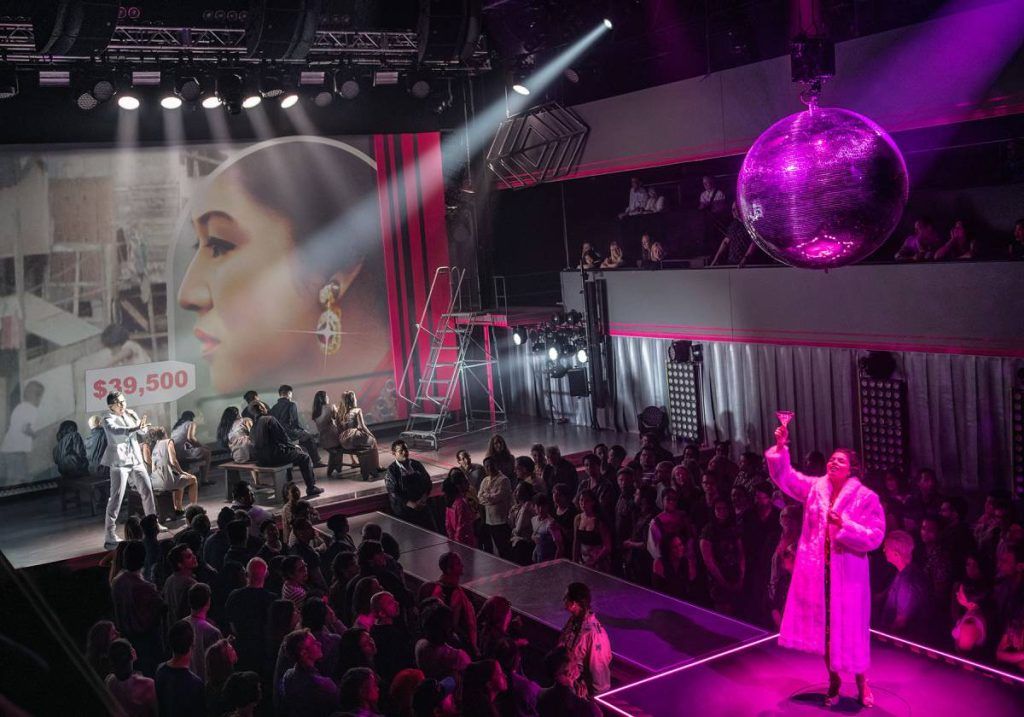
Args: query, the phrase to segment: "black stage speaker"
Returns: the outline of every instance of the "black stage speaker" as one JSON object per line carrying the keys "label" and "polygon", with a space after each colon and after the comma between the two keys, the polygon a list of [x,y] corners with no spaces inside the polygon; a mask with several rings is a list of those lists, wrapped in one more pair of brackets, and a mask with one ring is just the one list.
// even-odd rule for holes
{"label": "black stage speaker", "polygon": [[572,397],[585,397],[589,395],[587,375],[586,369],[580,368],[576,368],[568,371],[566,375],[568,379],[569,392]]}
{"label": "black stage speaker", "polygon": [[417,26],[419,61],[465,62],[473,53],[481,32],[481,0],[420,0],[420,11]]}
{"label": "black stage speaker", "polygon": [[246,31],[246,57],[274,60],[301,60],[305,58],[314,44],[321,13],[321,0],[251,0]]}
{"label": "black stage speaker", "polygon": [[32,10],[32,24],[36,50],[41,54],[60,55],[90,56],[102,53],[108,46],[115,30],[120,2],[116,0],[52,0],[39,2]]}

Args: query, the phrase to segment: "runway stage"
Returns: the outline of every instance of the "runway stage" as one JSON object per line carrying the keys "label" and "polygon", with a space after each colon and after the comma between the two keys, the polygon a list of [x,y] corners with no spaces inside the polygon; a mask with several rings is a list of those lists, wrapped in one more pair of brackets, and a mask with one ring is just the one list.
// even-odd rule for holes
{"label": "runway stage", "polygon": [[868,677],[876,699],[875,707],[864,710],[856,699],[856,689],[852,676],[845,675],[840,704],[828,710],[822,704],[828,687],[822,657],[778,647],[776,635],[767,636],[748,644],[732,647],[717,654],[604,693],[597,698],[607,712],[634,717],[689,717],[696,714],[718,717],[779,717],[834,714],[879,717],[1017,717],[1024,715],[1024,676],[1014,676],[947,656],[875,633],[872,642],[872,664]]}
{"label": "runway stage", "polygon": [[[94,517],[87,506],[62,512],[58,492],[51,491],[9,499],[0,503],[0,547],[14,567],[21,568],[68,560],[98,558],[102,554],[103,532],[102,506]],[[514,418],[501,432],[514,455],[528,455],[532,443],[558,444],[565,455],[590,450],[597,442],[620,443],[632,453],[639,449],[639,436],[569,425],[556,425],[530,417]],[[319,484],[326,492],[313,501],[323,516],[332,512],[356,513],[375,510],[383,505],[385,491],[383,478],[369,482],[360,481],[358,469],[347,469],[340,478],[325,479],[325,467],[315,470]],[[450,467],[456,465],[455,455],[459,449],[468,449],[477,463],[483,458],[490,435],[486,433],[476,433],[442,443],[438,451],[413,451],[411,456],[423,462],[438,485]],[[215,467],[211,474],[214,484],[200,488],[199,502],[213,519],[224,504],[223,472]],[[381,437],[380,464],[386,467],[392,460],[389,450],[390,438]],[[268,498],[260,504],[278,509],[277,504]],[[183,523],[168,525],[175,532],[181,529]]]}

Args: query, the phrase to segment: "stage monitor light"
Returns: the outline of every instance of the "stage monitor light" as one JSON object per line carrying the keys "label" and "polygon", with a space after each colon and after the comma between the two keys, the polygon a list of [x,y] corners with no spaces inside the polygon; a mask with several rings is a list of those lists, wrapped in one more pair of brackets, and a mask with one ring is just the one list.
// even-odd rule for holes
{"label": "stage monitor light", "polygon": [[160,101],[161,107],[167,110],[173,110],[178,109],[182,106],[183,102],[181,98],[175,95],[166,95]]}
{"label": "stage monitor light", "polygon": [[425,79],[421,77],[416,78],[410,78],[408,89],[409,94],[414,98],[418,100],[424,100],[429,96],[431,89],[430,83]]}
{"label": "stage monitor light", "polygon": [[606,18],[605,18],[602,23],[605,28],[609,30],[613,29],[613,23],[610,19]]}
{"label": "stage monitor light", "polygon": [[523,331],[518,328],[513,330],[512,336],[512,340],[514,345],[518,346],[522,345],[524,340]]}
{"label": "stage monitor light", "polygon": [[75,101],[78,108],[84,111],[89,111],[94,109],[100,104],[90,92],[83,90],[76,92]]}
{"label": "stage monitor light", "polygon": [[140,107],[141,103],[139,98],[133,94],[127,93],[121,95],[118,99],[118,104],[121,109],[129,111],[137,110]]}
{"label": "stage monitor light", "polygon": [[91,91],[92,96],[100,103],[106,102],[113,98],[116,92],[115,86],[112,80],[105,78],[99,78],[93,85]]}
{"label": "stage monitor light", "polygon": [[292,107],[298,103],[299,99],[299,95],[296,93],[290,93],[286,94],[281,98],[280,103],[281,108],[286,109]]}
{"label": "stage monitor light", "polygon": [[555,346],[551,346],[547,352],[548,358],[553,361],[559,360],[560,355],[560,350]]}
{"label": "stage monitor light", "polygon": [[359,81],[354,74],[349,71],[340,71],[334,75],[334,85],[335,93],[346,100],[353,100],[360,94],[361,88]]}
{"label": "stage monitor light", "polygon": [[584,364],[588,363],[589,357],[586,348],[580,348],[576,353],[576,358],[579,363]]}

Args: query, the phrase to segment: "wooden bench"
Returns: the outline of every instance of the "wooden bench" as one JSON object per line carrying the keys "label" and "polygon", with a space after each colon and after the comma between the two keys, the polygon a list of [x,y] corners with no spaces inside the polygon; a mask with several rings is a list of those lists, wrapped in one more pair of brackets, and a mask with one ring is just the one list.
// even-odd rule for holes
{"label": "wooden bench", "polygon": [[88,501],[91,513],[94,518],[98,512],[97,506],[105,505],[106,497],[109,493],[109,477],[99,476],[84,476],[79,478],[69,479],[59,479],[60,492],[60,503],[62,513],[66,512],[73,503],[76,510],[81,510],[83,498]]}
{"label": "wooden bench", "polygon": [[281,499],[283,495],[284,487],[290,479],[292,464],[277,466],[260,466],[254,463],[244,463],[226,462],[218,466],[224,470],[225,478],[225,501],[229,502],[233,500],[233,488],[246,472],[251,477],[253,485],[257,487],[262,485],[260,476],[269,476],[270,480],[269,485],[273,487],[276,498]]}
{"label": "wooden bench", "polygon": [[[377,451],[373,448],[355,450],[338,447],[329,450],[328,474],[330,472],[336,459],[340,467],[348,467],[363,471],[359,460],[359,456],[368,453]],[[349,462],[344,462],[345,455],[350,458]],[[369,480],[371,476],[361,476]],[[339,474],[341,469],[339,467]]]}

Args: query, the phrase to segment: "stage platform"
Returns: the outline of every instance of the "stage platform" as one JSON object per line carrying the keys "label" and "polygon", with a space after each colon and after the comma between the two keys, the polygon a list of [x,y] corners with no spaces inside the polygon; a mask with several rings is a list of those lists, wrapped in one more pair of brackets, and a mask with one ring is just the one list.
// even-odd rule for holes
{"label": "stage platform", "polygon": [[828,710],[822,704],[828,687],[822,657],[779,647],[774,634],[600,695],[597,699],[611,713],[633,717],[689,717],[695,714],[729,717],[771,716],[776,717],[835,714],[883,717],[1019,717],[1024,714],[1024,676],[1014,676],[905,643],[884,639],[877,632],[872,641],[872,665],[868,675],[877,704],[870,709],[862,708],[856,698],[856,689],[852,676],[845,675],[840,704]]}
{"label": "stage platform", "polygon": [[350,520],[353,535],[367,522],[374,522],[396,539],[402,549],[401,562],[406,573],[422,582],[436,580],[440,574],[438,560],[445,552],[454,551],[462,557],[465,568],[462,580],[462,586],[484,598],[500,594],[509,599],[515,611],[527,618],[558,633],[568,619],[562,599],[566,588],[571,582],[585,582],[592,589],[595,610],[609,635],[614,656],[640,673],[651,674],[693,661],[715,652],[762,639],[768,634],[763,630],[565,560],[560,560],[523,567],[479,550],[445,540],[440,536],[380,512]]}
{"label": "stage platform", "polygon": [[[0,503],[0,548],[14,567],[21,568],[68,560],[99,558],[102,553],[103,533],[103,513],[92,516],[87,505],[78,510],[61,511],[59,494],[53,491],[10,498]],[[597,442],[620,443],[631,453],[639,449],[639,437],[635,434],[601,431],[570,425],[558,425],[528,417],[513,418],[501,432],[514,455],[527,455],[533,443],[558,444],[565,455],[590,450]],[[386,505],[383,473],[378,480],[362,482],[357,469],[347,468],[341,478],[325,479],[325,467],[316,470],[319,485],[326,491],[313,501],[324,516],[333,512],[355,513],[375,510]],[[424,463],[438,486],[450,467],[456,465],[456,453],[461,449],[467,449],[478,463],[484,456],[490,433],[477,433],[443,442],[437,451],[413,450],[412,456]],[[214,484],[200,488],[199,502],[213,518],[224,504],[223,472],[215,468],[211,474]],[[387,466],[391,461],[390,438],[381,437],[380,465]],[[173,532],[182,529],[183,523],[169,525]],[[268,498],[264,505],[275,507]]]}

